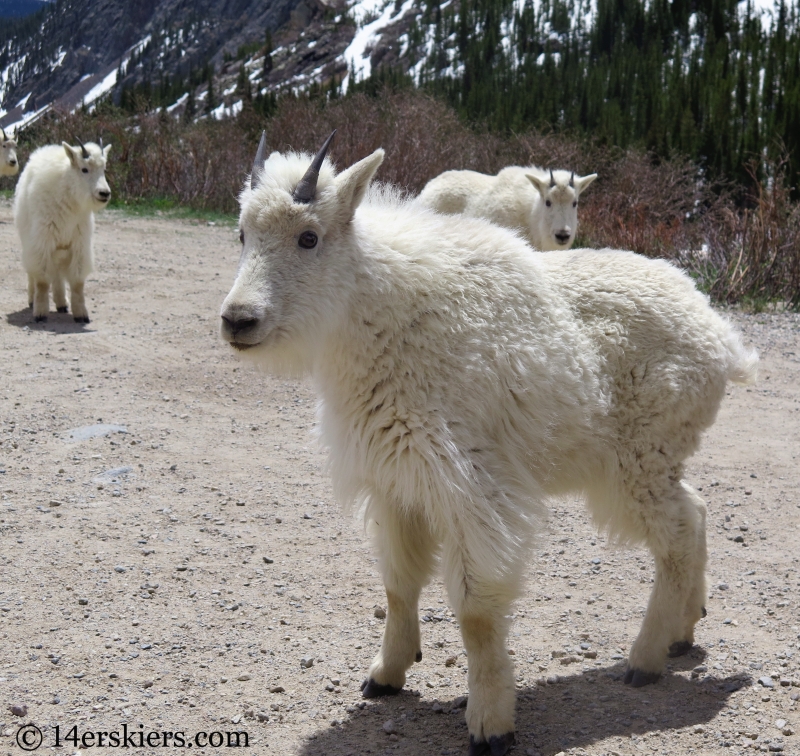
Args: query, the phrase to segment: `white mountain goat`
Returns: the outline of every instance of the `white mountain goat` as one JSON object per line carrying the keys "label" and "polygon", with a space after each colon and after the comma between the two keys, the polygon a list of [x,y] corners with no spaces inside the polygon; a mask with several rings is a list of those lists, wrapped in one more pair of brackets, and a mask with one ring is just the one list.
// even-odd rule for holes
{"label": "white mountain goat", "polygon": [[49,287],[53,286],[53,298],[58,312],[67,312],[65,281],[69,283],[72,311],[75,322],[90,323],[84,296],[84,282],[93,268],[92,238],[94,226],[94,212],[106,206],[110,197],[110,189],[105,177],[106,161],[111,145],[104,147],[90,142],[75,148],[66,143],[41,147],[31,155],[16,187],[14,207],[15,222],[22,246],[22,262],[28,274],[28,301],[36,321],[46,320],[49,312]]}
{"label": "white mountain goat", "polygon": [[530,542],[541,525],[547,497],[580,491],[598,523],[621,541],[646,543],[656,559],[655,583],[641,630],[630,652],[624,681],[636,687],[657,681],[668,655],[688,652],[705,603],[705,508],[702,498],[682,479],[684,460],[697,449],[702,431],[713,423],[728,381],[752,381],[758,359],[685,275],[667,263],[626,252],[578,250],[535,256],[517,235],[482,220],[450,218],[427,210],[386,188],[369,189],[384,154],[380,149],[339,174],[324,157],[332,135],[309,167],[310,155],[273,153],[265,162],[263,136],[250,182],[241,195],[240,229],[243,245],[237,277],[221,309],[221,337],[273,373],[309,373],[320,396],[320,433],[330,455],[331,475],[340,500],[363,507],[379,557],[389,607],[383,642],[361,690],[366,698],[399,692],[411,663],[422,658],[417,604],[421,589],[439,561],[468,656],[470,754],[504,755],[513,742],[515,685],[512,664],[505,647],[512,602],[521,593]]}
{"label": "white mountain goat", "polygon": [[578,178],[571,172],[560,170],[546,172],[539,168],[510,166],[493,176],[466,170],[444,172],[427,183],[417,201],[438,212],[448,214],[463,214],[470,217],[487,219],[497,224],[521,232],[535,249],[546,251],[569,249],[573,244],[578,225],[577,212],[579,195],[597,178],[596,174]]}
{"label": "white mountain goat", "polygon": [[17,144],[14,138],[7,135],[4,129],[0,129],[2,133],[2,141],[0,145],[2,152],[0,156],[0,176],[12,176],[17,174],[19,170],[19,166],[16,152]]}

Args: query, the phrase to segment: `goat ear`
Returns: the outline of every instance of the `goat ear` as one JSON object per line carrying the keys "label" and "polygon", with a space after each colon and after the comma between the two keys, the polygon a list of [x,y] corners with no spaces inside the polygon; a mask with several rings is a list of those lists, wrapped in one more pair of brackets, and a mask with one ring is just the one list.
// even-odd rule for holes
{"label": "goat ear", "polygon": [[351,219],[363,199],[371,181],[376,171],[383,161],[384,151],[379,148],[370,155],[351,166],[337,177],[335,185],[337,197],[340,203],[342,211],[347,217],[347,222]]}
{"label": "goat ear", "polygon": [[102,151],[103,153],[103,157],[106,159],[111,149],[112,145],[109,144],[104,147]]}
{"label": "goat ear", "polygon": [[597,174],[591,174],[584,177],[576,177],[574,180],[575,187],[579,195],[581,193],[597,178]]}
{"label": "goat ear", "polygon": [[66,142],[62,142],[62,145],[71,163],[75,167],[79,167],[77,150],[70,145]]}
{"label": "goat ear", "polygon": [[548,188],[548,182],[535,175],[536,174],[526,173],[525,175],[526,177],[538,191],[543,198],[546,196]]}

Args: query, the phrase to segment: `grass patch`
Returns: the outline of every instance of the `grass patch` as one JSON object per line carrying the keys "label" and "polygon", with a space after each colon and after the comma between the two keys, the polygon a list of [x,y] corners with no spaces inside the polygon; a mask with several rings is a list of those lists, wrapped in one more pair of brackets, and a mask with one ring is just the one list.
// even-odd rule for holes
{"label": "grass patch", "polygon": [[166,197],[125,199],[117,199],[113,199],[108,206],[112,209],[121,211],[128,215],[139,217],[164,217],[177,219],[198,220],[215,223],[221,225],[235,226],[238,220],[237,216],[206,209],[199,209],[179,204],[175,199]]}

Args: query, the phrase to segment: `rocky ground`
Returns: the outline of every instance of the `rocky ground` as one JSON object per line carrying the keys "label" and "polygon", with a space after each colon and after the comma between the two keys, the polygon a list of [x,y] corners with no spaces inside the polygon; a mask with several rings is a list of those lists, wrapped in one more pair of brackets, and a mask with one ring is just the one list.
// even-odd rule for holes
{"label": "rocky ground", "polygon": [[[413,667],[405,693],[393,699],[362,702],[358,688],[382,635],[384,594],[359,522],[341,517],[314,441],[314,397],[306,383],[275,380],[242,367],[216,336],[219,306],[232,281],[239,252],[235,227],[106,213],[98,218],[98,270],[86,285],[92,323],[84,327],[54,312],[46,324],[32,323],[8,201],[0,198],[0,342],[3,360],[0,390],[0,756],[21,754],[16,738],[20,725],[34,724],[44,733],[43,751],[67,754],[117,752],[97,740],[99,732],[158,733],[139,753],[163,753],[164,734],[184,732],[198,754],[226,750],[228,733],[248,733],[247,753],[291,756],[465,753],[466,658],[441,585],[436,581],[422,595],[423,661]],[[509,643],[518,678],[518,754],[743,754],[761,750],[800,755],[800,474],[797,463],[800,435],[800,316],[733,315],[764,361],[757,387],[730,389],[718,421],[690,466],[690,478],[709,503],[709,614],[698,626],[697,647],[654,686],[632,691],[620,681],[626,654],[641,621],[652,578],[651,558],[642,550],[614,550],[594,530],[577,501],[556,502],[540,547],[531,557],[529,587],[516,607]]]}

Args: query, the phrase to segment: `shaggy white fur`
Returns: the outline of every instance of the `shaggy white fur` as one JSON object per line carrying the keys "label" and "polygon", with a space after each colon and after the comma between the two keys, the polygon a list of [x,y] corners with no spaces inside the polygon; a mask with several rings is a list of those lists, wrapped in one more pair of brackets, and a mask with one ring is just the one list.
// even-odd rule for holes
{"label": "shaggy white fur", "polygon": [[89,157],[84,157],[82,148],[64,144],[40,147],[31,155],[16,187],[14,207],[14,217],[22,248],[22,262],[28,274],[28,301],[36,321],[46,320],[49,312],[49,289],[52,284],[54,302],[59,312],[67,312],[65,281],[69,283],[72,310],[75,321],[88,323],[89,319],[84,296],[84,282],[94,266],[92,243],[94,212],[106,206],[111,194],[104,175],[110,145],[103,148],[89,142],[84,147]]}
{"label": "shaggy white fur", "polygon": [[447,214],[463,214],[471,217],[488,219],[497,224],[520,232],[537,250],[548,251],[569,249],[573,244],[578,225],[577,210],[579,195],[597,178],[596,173],[581,178],[563,170],[548,172],[539,168],[510,166],[493,176],[466,170],[445,172],[428,182],[419,196],[418,202],[439,212]]}
{"label": "shaggy white fur", "polygon": [[646,259],[629,252],[578,250],[536,256],[516,234],[481,220],[440,216],[384,188],[367,188],[384,155],[380,149],[337,176],[327,161],[322,167],[314,201],[301,205],[290,196],[311,159],[303,154],[270,155],[257,188],[242,191],[240,223],[244,244],[237,278],[222,307],[222,338],[272,372],[310,373],[320,397],[320,426],[336,491],[344,504],[362,506],[380,558],[389,607],[383,644],[370,669],[364,696],[397,692],[421,648],[417,604],[421,589],[439,562],[468,653],[470,694],[466,715],[474,753],[504,753],[514,738],[514,677],[505,642],[512,602],[521,590],[529,546],[545,514],[547,497],[582,492],[598,524],[622,541],[646,543],[656,559],[656,580],[642,629],[630,653],[627,680],[638,686],[657,679],[668,653],[688,650],[705,601],[705,509],[702,499],[682,480],[684,459],[697,449],[701,432],[713,422],[728,381],[753,381],[758,359],[686,276],[665,262]]}
{"label": "shaggy white fur", "polygon": [[0,141],[0,176],[12,176],[17,174],[19,170],[19,165],[16,152],[17,142],[2,129],[0,133],[2,137]]}

